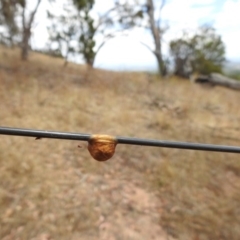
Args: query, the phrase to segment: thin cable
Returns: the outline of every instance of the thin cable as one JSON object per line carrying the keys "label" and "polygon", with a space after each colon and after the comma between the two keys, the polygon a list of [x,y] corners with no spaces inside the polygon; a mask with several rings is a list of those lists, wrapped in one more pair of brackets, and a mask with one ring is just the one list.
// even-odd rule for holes
{"label": "thin cable", "polygon": [[183,149],[194,150],[209,151],[220,152],[239,153],[240,153],[240,147],[234,146],[217,145],[209,144],[192,143],[186,142],[177,142],[173,141],[157,140],[145,139],[133,138],[121,137],[117,137],[118,143],[135,145],[148,146],[158,147],[171,148]]}
{"label": "thin cable", "polygon": [[76,133],[61,132],[55,131],[48,131],[40,130],[26,129],[16,128],[4,127],[0,127],[0,134],[3,135],[23,136],[26,137],[34,137],[38,139],[41,138],[45,138],[62,139],[71,140],[88,141],[91,135],[90,134]]}
{"label": "thin cable", "polygon": [[[148,146],[159,147],[184,149],[193,150],[210,151],[219,152],[240,153],[240,147],[234,146],[217,145],[209,144],[204,144],[184,142],[179,142],[160,140],[145,139],[116,136],[116,140],[118,144],[126,144],[133,145]],[[0,127],[0,134],[3,135],[24,136],[27,137],[35,137],[36,139],[43,138],[63,139],[70,140],[89,141],[92,135],[90,134],[77,133],[73,133],[53,131],[36,130],[28,129],[15,128],[5,127]]]}

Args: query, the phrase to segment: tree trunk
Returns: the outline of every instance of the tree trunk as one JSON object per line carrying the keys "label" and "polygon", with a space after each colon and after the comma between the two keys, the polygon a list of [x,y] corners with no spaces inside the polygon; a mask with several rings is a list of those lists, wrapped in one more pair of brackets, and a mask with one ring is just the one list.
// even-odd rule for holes
{"label": "tree trunk", "polygon": [[31,12],[28,22],[26,19],[26,1],[22,6],[22,27],[23,31],[21,47],[21,56],[22,60],[26,61],[28,59],[29,47],[29,41],[31,37],[31,30],[35,15],[39,6],[41,2],[41,0],[38,0],[35,9]]}
{"label": "tree trunk", "polygon": [[162,55],[161,36],[161,32],[160,28],[157,24],[154,15],[154,9],[155,11],[153,0],[147,0],[148,9],[149,21],[150,27],[154,41],[155,45],[155,51],[153,51],[154,54],[158,63],[158,65],[159,75],[163,77],[164,76],[167,74],[166,68]]}
{"label": "tree trunk", "polygon": [[229,78],[218,73],[213,73],[208,76],[201,75],[196,77],[193,79],[192,80],[196,83],[208,84],[213,86],[217,85],[225,87],[236,90],[240,90],[240,81],[233,79]]}
{"label": "tree trunk", "polygon": [[31,34],[31,32],[29,28],[25,28],[23,31],[22,41],[21,48],[21,58],[24,62],[25,61],[28,59],[29,46],[29,42]]}
{"label": "tree trunk", "polygon": [[158,68],[159,76],[162,76],[163,77],[167,75],[167,70],[164,62],[162,58],[161,54],[155,54],[158,65]]}

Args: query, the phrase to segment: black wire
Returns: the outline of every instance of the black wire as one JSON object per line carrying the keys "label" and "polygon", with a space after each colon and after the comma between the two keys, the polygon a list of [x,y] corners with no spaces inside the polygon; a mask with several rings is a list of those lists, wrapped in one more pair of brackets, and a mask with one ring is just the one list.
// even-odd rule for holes
{"label": "black wire", "polygon": [[[240,153],[240,147],[234,146],[215,145],[211,144],[187,143],[189,142],[179,142],[160,140],[145,139],[125,137],[117,136],[116,138],[118,143],[121,144],[148,146],[158,147],[171,148],[186,149],[193,150],[212,151],[219,152]],[[36,139],[43,138],[63,139],[70,140],[88,141],[92,135],[90,134],[77,133],[73,133],[53,131],[36,130],[28,129],[15,128],[5,127],[0,127],[0,134],[3,135],[24,136],[27,137],[35,137]]]}
{"label": "black wire", "polygon": [[234,146],[215,145],[211,144],[203,144],[197,143],[181,142],[169,141],[161,140],[141,139],[136,138],[118,137],[117,136],[118,142],[118,143],[135,145],[148,146],[158,147],[173,148],[183,149],[194,150],[211,151],[220,152],[239,153],[240,153],[240,147]]}
{"label": "black wire", "polygon": [[47,138],[60,139],[73,140],[88,141],[91,135],[90,134],[76,133],[75,133],[62,132],[54,131],[34,130],[30,129],[12,128],[8,127],[0,127],[0,134],[5,135],[21,136],[30,137],[34,137],[38,139],[41,138]]}

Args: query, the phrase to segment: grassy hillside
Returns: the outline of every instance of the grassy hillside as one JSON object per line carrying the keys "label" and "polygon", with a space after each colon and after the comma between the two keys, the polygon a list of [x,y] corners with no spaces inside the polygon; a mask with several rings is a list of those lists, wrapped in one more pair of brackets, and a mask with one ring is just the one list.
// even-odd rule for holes
{"label": "grassy hillside", "polygon": [[[201,240],[240,239],[240,155],[234,154],[205,152],[171,149],[119,145],[113,158],[106,162],[98,162],[92,159],[87,151],[85,142],[43,139],[37,140],[30,138],[7,136],[0,136],[0,239],[6,240],[15,239],[95,239],[139,239],[158,239]],[[239,128],[240,114],[240,93],[219,87],[205,88],[177,79],[159,81],[153,76],[137,73],[118,73],[96,70],[90,72],[83,66],[70,64],[64,69],[62,60],[34,53],[30,57],[30,61],[25,63],[19,61],[19,51],[0,48],[0,126],[92,133],[98,133],[160,139],[235,145],[240,145]]]}

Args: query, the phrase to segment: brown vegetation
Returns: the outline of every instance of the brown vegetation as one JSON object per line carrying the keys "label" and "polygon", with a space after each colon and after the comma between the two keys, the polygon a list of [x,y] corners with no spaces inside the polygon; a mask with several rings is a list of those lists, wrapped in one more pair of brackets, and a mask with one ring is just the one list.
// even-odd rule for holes
{"label": "brown vegetation", "polygon": [[[240,166],[239,155],[235,154],[205,152],[121,145],[118,146],[112,159],[106,162],[95,161],[89,154],[85,143],[70,141],[45,139],[37,140],[30,138],[7,136],[0,136],[0,239],[139,239],[187,239],[200,240],[229,239],[236,240],[240,238]],[[0,49],[0,100],[1,126],[7,126],[27,128],[114,135],[221,144],[240,145],[239,130],[240,109],[238,104],[240,100],[238,92],[218,87],[214,88],[204,88],[188,82],[171,79],[167,81],[157,81],[154,76],[150,77],[144,74],[132,73],[118,73],[96,70],[87,73],[84,66],[69,64],[67,68],[62,68],[63,60],[32,53],[29,62],[20,62],[16,50]]]}

